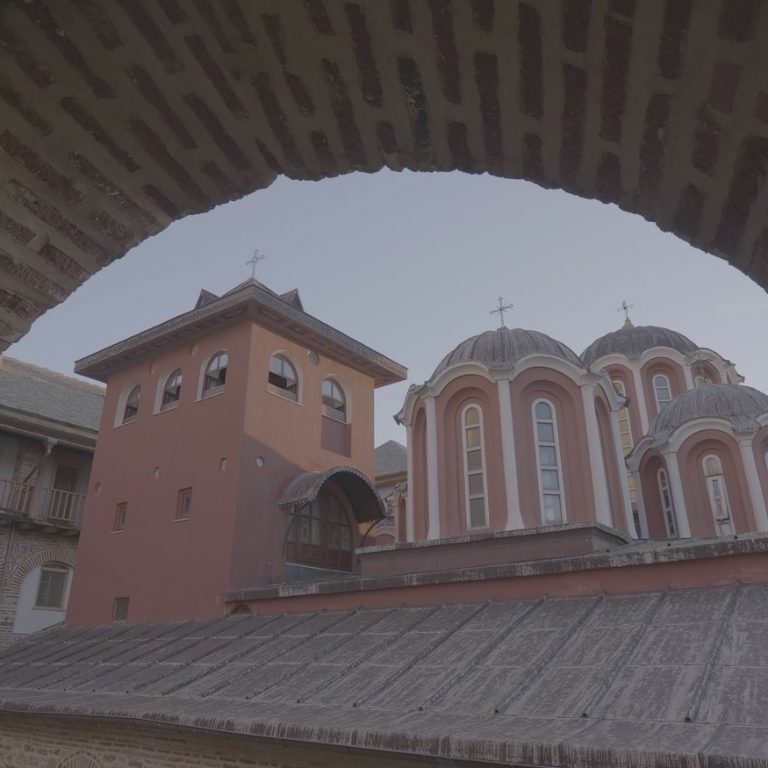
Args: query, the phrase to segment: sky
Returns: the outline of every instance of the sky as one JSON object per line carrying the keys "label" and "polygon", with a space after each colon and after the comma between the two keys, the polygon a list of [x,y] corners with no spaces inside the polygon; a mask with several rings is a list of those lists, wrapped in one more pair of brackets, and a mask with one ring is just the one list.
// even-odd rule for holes
{"label": "sky", "polygon": [[641,218],[604,204],[522,182],[481,175],[381,171],[375,174],[358,173],[319,182],[277,180],[271,187],[203,214],[179,220],[88,280],[71,297],[36,321],[28,335],[8,349],[8,355],[64,373],[72,373],[74,360],[192,308],[202,287],[220,295],[251,275],[246,262],[256,248],[267,257],[258,265],[256,277],[277,293],[298,287],[306,311],[408,367],[408,381],[376,390],[376,445],[392,438],[405,443],[405,431],[392,417],[401,407],[409,384],[425,382],[442,357],[467,337],[498,327],[497,316],[490,315],[500,296],[515,307],[506,314],[506,325],[541,331],[567,344],[578,353],[598,337],[622,325],[621,301],[628,301],[633,323],[669,327],[734,361],[748,384],[768,392],[768,362],[760,331],[768,319],[768,294],[727,263],[693,248]]}

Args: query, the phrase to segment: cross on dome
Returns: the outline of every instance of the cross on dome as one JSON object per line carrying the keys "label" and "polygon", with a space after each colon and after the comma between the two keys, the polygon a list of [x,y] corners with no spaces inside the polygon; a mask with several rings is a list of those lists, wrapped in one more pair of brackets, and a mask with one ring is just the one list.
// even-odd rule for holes
{"label": "cross on dome", "polygon": [[620,307],[615,311],[620,312],[624,312],[625,316],[624,328],[630,328],[634,327],[634,326],[629,316],[629,310],[634,308],[634,304],[628,304],[626,300],[623,300]]}
{"label": "cross on dome", "polygon": [[504,316],[504,312],[514,307],[514,305],[510,303],[511,304],[504,305],[503,301],[503,297],[499,296],[498,299],[498,304],[497,308],[490,311],[489,314],[491,315],[498,314],[500,317],[500,328],[505,327]]}
{"label": "cross on dome", "polygon": [[259,250],[254,250],[252,258],[247,261],[246,264],[251,266],[252,270],[252,279],[255,279],[255,273],[257,264],[264,260],[266,256],[258,251]]}

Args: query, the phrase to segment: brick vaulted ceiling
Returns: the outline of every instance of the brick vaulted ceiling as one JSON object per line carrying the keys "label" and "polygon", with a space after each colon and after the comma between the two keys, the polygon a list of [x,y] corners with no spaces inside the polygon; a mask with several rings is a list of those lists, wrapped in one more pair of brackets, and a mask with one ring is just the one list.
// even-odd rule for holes
{"label": "brick vaulted ceiling", "polygon": [[706,251],[721,255],[764,287],[768,287],[768,192],[764,183],[768,158],[768,2],[759,0],[187,0],[0,0],[0,350],[25,333],[33,319],[60,301],[89,276],[174,220],[269,186],[277,175],[317,180],[356,170],[400,169],[487,172],[618,204]]}

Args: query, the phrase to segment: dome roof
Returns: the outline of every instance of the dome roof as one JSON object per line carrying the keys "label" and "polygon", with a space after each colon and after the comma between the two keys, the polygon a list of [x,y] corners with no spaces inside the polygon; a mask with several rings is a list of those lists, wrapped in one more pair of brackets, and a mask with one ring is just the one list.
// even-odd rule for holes
{"label": "dome roof", "polygon": [[600,337],[586,348],[581,356],[584,363],[587,367],[604,356],[612,354],[619,354],[631,359],[639,357],[644,351],[657,347],[668,347],[683,353],[691,353],[698,349],[694,343],[681,333],[665,328],[654,326],[635,326],[629,325]]}
{"label": "dome roof", "polygon": [[511,368],[519,360],[531,354],[544,354],[558,357],[583,368],[580,358],[571,349],[562,343],[540,332],[516,328],[512,329],[503,327],[496,330],[485,332],[467,339],[455,347],[439,364],[433,373],[432,378],[454,364],[471,361],[482,363],[490,369]]}
{"label": "dome roof", "polygon": [[732,384],[709,384],[700,386],[674,398],[664,407],[651,424],[649,434],[655,438],[665,438],[684,423],[700,418],[721,418],[729,421],[734,431],[741,432],[755,431],[759,426],[756,421],[757,417],[768,412],[768,395],[748,386]]}

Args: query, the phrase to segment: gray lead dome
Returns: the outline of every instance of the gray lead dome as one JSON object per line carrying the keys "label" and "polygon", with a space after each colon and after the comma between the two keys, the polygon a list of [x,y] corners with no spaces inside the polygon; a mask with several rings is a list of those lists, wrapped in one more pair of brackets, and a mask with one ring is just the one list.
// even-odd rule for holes
{"label": "gray lead dome", "polygon": [[587,367],[597,360],[609,354],[619,354],[631,359],[639,357],[644,351],[657,347],[666,347],[674,349],[684,354],[696,351],[698,347],[688,338],[680,333],[666,328],[654,326],[629,326],[607,334],[599,338],[587,347],[582,354],[581,358]]}
{"label": "gray lead dome", "polygon": [[673,398],[656,417],[650,427],[649,434],[655,438],[665,438],[676,429],[687,422],[700,418],[716,418],[727,419],[735,432],[755,432],[759,427],[757,417],[768,412],[768,395],[748,386],[732,384],[709,384],[700,386],[695,389]]}
{"label": "gray lead dome", "polygon": [[580,358],[566,345],[540,332],[516,328],[512,329],[503,327],[493,331],[488,331],[463,341],[444,357],[432,374],[433,378],[447,368],[455,364],[470,361],[482,363],[490,369],[512,368],[516,362],[531,354],[545,354],[561,358],[583,368]]}

